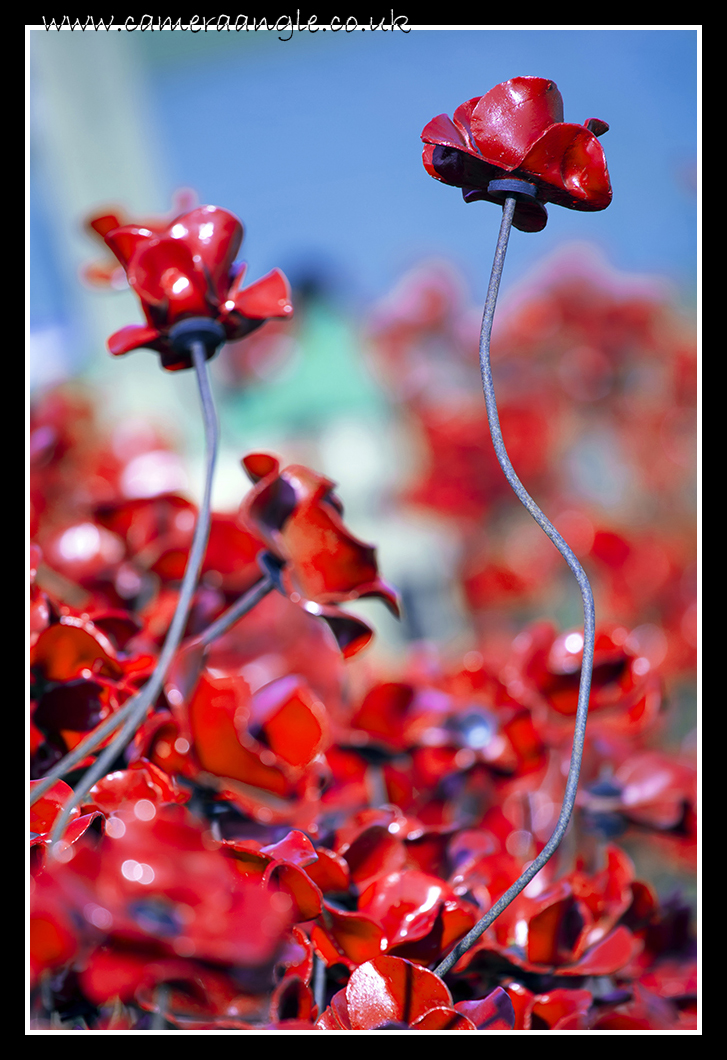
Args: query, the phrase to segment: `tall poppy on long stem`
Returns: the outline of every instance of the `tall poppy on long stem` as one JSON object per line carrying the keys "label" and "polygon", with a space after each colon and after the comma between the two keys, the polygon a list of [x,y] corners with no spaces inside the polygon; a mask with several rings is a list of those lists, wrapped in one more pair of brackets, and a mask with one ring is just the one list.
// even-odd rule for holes
{"label": "tall poppy on long stem", "polygon": [[246,290],[241,287],[245,266],[235,267],[233,262],[242,240],[243,226],[235,216],[214,206],[201,206],[177,218],[160,234],[133,224],[108,231],[104,238],[123,266],[132,289],[136,291],[147,319],[147,325],[131,325],[112,335],[108,343],[112,353],[119,354],[147,345],[161,353],[162,366],[169,370],[195,368],[205,429],[205,487],[175,612],[153,674],[136,696],[78,745],[72,764],[67,756],[37,787],[33,799],[39,798],[56,778],[79,762],[78,753],[90,754],[115,728],[120,730],[84,775],[55,821],[52,842],[58,842],[76,805],[107,770],[132,737],[161,690],[169,666],[181,641],[206,551],[211,519],[211,492],[219,440],[219,426],[206,363],[226,340],[242,338],[270,317],[292,314],[287,281],[279,269]]}
{"label": "tall poppy on long stem", "polygon": [[592,671],[595,636],[595,614],[591,585],[575,554],[522,485],[511,464],[501,432],[490,362],[491,331],[508,242],[512,225],[525,232],[541,231],[547,222],[546,201],[577,210],[601,210],[611,202],[611,186],[602,149],[596,138],[609,128],[601,119],[590,119],[583,127],[564,123],[562,99],[555,83],[544,78],[518,77],[498,85],[484,96],[470,100],[455,111],[453,120],[441,114],[424,128],[424,166],[434,178],[462,188],[466,203],[479,199],[502,204],[502,220],[483,315],[479,348],[482,383],[492,441],[499,465],[516,496],[564,557],[576,579],[581,593],[584,612],[583,653],[574,739],[564,801],[553,834],[541,852],[515,882],[436,968],[437,973],[444,976],[548,861],[564,837],[574,806],[583,751]]}

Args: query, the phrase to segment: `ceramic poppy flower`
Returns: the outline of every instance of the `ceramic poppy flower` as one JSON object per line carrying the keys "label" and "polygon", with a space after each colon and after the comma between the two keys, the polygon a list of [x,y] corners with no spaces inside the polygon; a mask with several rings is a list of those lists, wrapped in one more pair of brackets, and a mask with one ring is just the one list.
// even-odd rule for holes
{"label": "ceramic poppy flower", "polygon": [[121,646],[129,632],[137,632],[138,622],[121,612],[108,611],[95,614],[92,620],[86,612],[80,616],[65,614],[40,633],[30,652],[33,694],[31,722],[34,735],[32,777],[37,780],[66,753],[78,745],[86,734],[119,709],[138,688],[138,683],[152,671],[155,659],[153,655],[144,653],[127,653]]}
{"label": "ceramic poppy flower", "polygon": [[[660,674],[645,655],[639,654],[639,639],[622,626],[604,625],[596,633],[589,712],[591,732],[598,732],[599,736],[636,734],[646,731],[656,723],[663,705],[663,698]],[[572,719],[577,707],[577,692],[582,657],[583,639],[579,630],[558,634],[550,623],[538,621],[525,630],[513,649],[513,665],[506,668],[509,687],[520,692],[538,716],[546,706],[553,729],[551,739],[557,729],[565,730],[565,722],[558,724],[557,716]],[[543,715],[540,724],[547,725]]]}
{"label": "ceramic poppy flower", "polygon": [[417,964],[428,965],[442,958],[450,948],[474,926],[478,918],[477,907],[458,896],[446,882],[428,874],[409,868],[378,878],[360,893],[358,910],[382,925],[387,941],[386,950],[393,955],[399,956]]}
{"label": "ceramic poppy flower", "polygon": [[76,842],[69,850],[69,857],[46,868],[74,915],[79,936],[90,943],[124,940],[129,948],[172,958],[182,955],[217,965],[268,969],[283,946],[290,927],[290,904],[277,902],[274,892],[242,878],[220,844],[216,844],[202,822],[182,806],[141,800],[120,809],[107,821],[104,835],[98,843]]}
{"label": "ceramic poppy flower", "polygon": [[370,628],[359,619],[331,605],[363,597],[379,597],[395,616],[399,617],[397,592],[379,577],[374,547],[357,540],[343,524],[341,502],[333,492],[334,482],[301,465],[291,465],[281,471],[279,461],[271,454],[255,453],[245,457],[241,463],[256,487],[244,498],[239,515],[240,525],[252,529],[267,545],[273,562],[279,565],[280,586],[285,595],[328,623],[344,655],[353,655],[368,643],[372,635]]}
{"label": "ceramic poppy flower", "polygon": [[[126,215],[126,211],[122,207],[115,205],[97,209],[85,219],[84,227],[90,236],[105,245],[105,237],[107,233],[122,226],[136,224],[155,233],[162,233],[167,227],[172,219],[193,209],[197,203],[197,197],[194,191],[188,188],[180,188],[172,194],[172,211],[164,216],[134,221]],[[91,286],[121,290],[126,288],[126,278],[124,270],[107,252],[105,258],[84,266],[81,271],[82,279]]]}
{"label": "ceramic poppy flower", "polygon": [[552,80],[535,77],[515,77],[496,86],[483,96],[471,99],[456,109],[452,119],[443,113],[430,121],[422,132],[424,165],[430,175],[441,181],[461,188],[466,202],[482,199],[497,202],[502,200],[487,190],[491,181],[512,178],[523,180],[535,186],[537,196],[516,206],[513,224],[523,232],[541,231],[547,223],[546,201],[575,210],[595,211],[606,208],[612,200],[611,186],[603,150],[597,138],[609,129],[601,119],[590,118],[582,125],[563,122],[563,98]]}
{"label": "ceramic poppy flower", "polygon": [[165,692],[172,712],[158,711],[142,732],[139,746],[144,756],[172,775],[182,776],[217,790],[251,817],[269,821],[287,820],[296,815],[304,820],[316,807],[311,804],[320,789],[320,758],[329,740],[329,723],[324,707],[302,678],[292,674],[264,685],[252,695],[246,682],[239,677],[224,677],[207,670],[198,642],[191,641],[177,656],[165,683]]}
{"label": "ceramic poppy flower", "polygon": [[269,890],[287,895],[293,921],[297,922],[313,920],[321,913],[322,894],[316,884],[309,878],[304,869],[317,861],[317,853],[307,836],[298,830],[292,830],[281,841],[265,846],[257,840],[223,840],[225,848],[236,863],[236,868],[245,879],[258,881]]}
{"label": "ceramic poppy flower", "polygon": [[[59,779],[45,794],[32,805],[30,813],[30,843],[33,854],[31,858],[31,872],[39,872],[43,864],[45,848],[49,845],[54,823],[62,808],[65,801],[71,793],[71,788],[63,781]],[[76,843],[94,822],[101,822],[103,828],[104,814],[98,810],[82,815],[79,809],[75,808],[71,815],[62,840],[65,845]],[[30,785],[32,795],[33,788],[39,782],[31,780]]]}
{"label": "ceramic poppy flower", "polygon": [[454,1004],[448,988],[435,974],[404,959],[382,955],[361,965],[353,972],[345,989],[334,995],[329,1006],[316,1023],[317,1029],[328,1030],[414,1029],[432,1030],[512,1029],[515,1020],[512,1005],[504,991],[498,987],[484,999]]}
{"label": "ceramic poppy flower", "polygon": [[645,839],[645,830],[673,834],[681,839],[685,847],[689,839],[693,840],[696,806],[696,770],[692,764],[672,754],[648,749],[635,752],[624,760],[612,776],[606,775],[587,787],[580,793],[578,802],[584,813],[584,822],[588,828],[606,835],[620,835],[630,823],[640,828],[640,839]]}
{"label": "ceramic poppy flower", "polygon": [[236,217],[224,209],[208,205],[199,207],[177,217],[161,233],[134,224],[112,229],[105,234],[105,241],[125,269],[129,283],[140,299],[147,321],[145,325],[129,325],[114,333],[108,341],[110,351],[117,356],[141,347],[148,347],[160,353],[163,368],[177,370],[192,367],[190,355],[176,351],[169,337],[170,328],[187,318],[201,317],[216,321],[223,329],[226,341],[240,339],[270,318],[289,318],[293,310],[288,282],[280,270],[275,269],[248,287],[243,288],[246,265],[232,265],[243,238],[243,227]]}
{"label": "ceramic poppy flower", "polygon": [[[611,975],[626,967],[640,949],[633,932],[622,922],[633,903],[638,887],[631,861],[618,847],[610,846],[606,850],[607,865],[600,871],[587,874],[580,864],[567,876],[552,883],[536,896],[519,895],[464,957],[458,968],[469,967],[477,954],[488,950],[497,952],[512,964],[528,972],[561,976]],[[509,866],[504,858],[485,855],[458,869],[453,882],[458,888],[465,887],[486,908],[519,872],[512,862]]]}
{"label": "ceramic poppy flower", "polygon": [[535,994],[520,983],[514,981],[507,984],[507,991],[515,1012],[515,1030],[543,1029],[560,1030],[574,1030],[583,1029],[587,1026],[586,1019],[592,1007],[593,997],[589,990],[558,988],[545,994]]}
{"label": "ceramic poppy flower", "polygon": [[271,455],[259,453],[246,456],[241,463],[255,486],[245,499],[240,511],[240,518],[254,527],[274,554],[285,563],[290,575],[305,598],[320,604],[338,603],[363,597],[378,596],[397,617],[399,613],[396,591],[379,577],[374,547],[363,543],[351,535],[342,520],[343,506],[333,491],[335,483],[302,465],[291,465],[281,471],[279,461]]}

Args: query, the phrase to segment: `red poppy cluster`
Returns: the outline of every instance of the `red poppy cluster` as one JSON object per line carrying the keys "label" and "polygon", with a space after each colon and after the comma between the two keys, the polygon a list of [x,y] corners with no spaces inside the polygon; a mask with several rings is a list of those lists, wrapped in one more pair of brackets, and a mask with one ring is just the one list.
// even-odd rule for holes
{"label": "red poppy cluster", "polygon": [[[42,1026],[44,998],[53,997],[55,1025],[117,1030],[156,1027],[192,1029],[686,1029],[695,1026],[696,966],[687,906],[677,897],[661,901],[620,844],[632,838],[686,875],[695,841],[695,774],[690,758],[659,746],[667,708],[653,624],[600,626],[583,778],[570,842],[442,981],[432,970],[548,841],[562,798],[582,646],[579,636],[540,622],[526,627],[495,666],[485,636],[458,657],[415,655],[399,673],[346,668],[372,635],[351,636],[361,623],[338,605],[371,594],[396,607],[396,596],[379,575],[373,550],[348,533],[329,479],[259,452],[243,461],[253,484],[236,517],[218,514],[183,646],[129,752],[90,792],[68,825],[57,857],[47,851],[52,825],[70,788],[61,780],[32,808],[31,995]],[[181,578],[194,511],[179,494],[124,498],[124,466],[103,457],[110,444],[88,419],[78,438],[77,400],[60,391],[39,404],[34,417],[42,426],[53,411],[59,443],[35,471],[39,513],[32,551],[31,742],[33,783],[141,686],[153,667]],[[277,558],[281,586],[219,639],[207,644],[197,635],[262,574],[255,561],[262,552]],[[81,446],[84,460],[106,467],[101,498],[78,491],[75,510],[45,482],[67,481]]]}
{"label": "red poppy cluster", "polygon": [[[576,248],[549,261],[541,273],[499,306],[492,338],[492,362],[503,437],[517,474],[588,568],[598,603],[599,617],[618,626],[638,628],[639,654],[675,676],[693,671],[696,659],[697,590],[693,492],[696,463],[696,342],[688,320],[674,312],[668,292],[632,277],[618,275],[590,252]],[[482,630],[516,633],[524,606],[530,614],[552,613],[552,600],[562,597],[567,570],[557,552],[523,510],[508,501],[507,485],[495,460],[480,386],[477,339],[482,310],[468,304],[462,279],[435,262],[412,270],[376,309],[369,324],[370,350],[378,372],[404,415],[418,455],[416,475],[403,482],[402,501],[447,522],[449,539],[460,542],[457,577],[471,619]]]}
{"label": "red poppy cluster", "polygon": [[[89,791],[52,849],[53,826],[71,788],[97,749],[36,800],[31,811],[30,962],[32,1027],[107,1030],[688,1030],[696,1028],[697,964],[689,895],[661,893],[661,876],[692,881],[696,839],[696,772],[678,709],[694,665],[696,612],[688,496],[693,354],[687,333],[659,300],[585,277],[582,271],[530,289],[495,335],[494,362],[503,396],[502,429],[519,472],[539,485],[544,502],[594,577],[599,606],[590,716],[577,806],[566,839],[544,869],[443,978],[435,969],[545,846],[557,818],[565,786],[583,645],[579,631],[535,619],[563,600],[559,569],[510,512],[488,448],[484,413],[472,404],[478,389],[477,345],[457,283],[436,269],[408,278],[369,321],[372,352],[422,451],[421,476],[403,491],[402,504],[433,510],[462,548],[460,579],[470,638],[447,651],[417,644],[399,665],[361,661],[373,630],[346,607],[371,596],[398,614],[398,594],[379,574],[375,550],[349,533],[333,483],[318,472],[259,451],[241,462],[252,484],[236,513],[213,513],[209,544],[181,646],[131,745]],[[37,399],[31,414],[30,756],[33,787],[104,721],[120,711],[152,673],[176,604],[196,517],[195,507],[157,471],[174,457],[152,432],[121,446],[96,422],[92,397],[65,386]],[[143,303],[148,323],[113,337],[114,353],[150,344],[167,368],[185,368],[168,330],[188,316],[206,315],[234,339],[269,317],[283,318],[289,305],[282,273],[243,289],[232,265],[242,230],[226,211],[200,206],[156,228],[128,225],[104,233]],[[507,172],[535,182],[542,201],[595,210],[607,204],[607,176],[596,138],[604,123],[565,126],[553,83],[520,77],[427,127],[425,161],[448,182],[483,191],[472,177]],[[654,499],[648,512],[622,499],[609,519],[583,484],[578,446],[594,457],[600,437],[628,452],[632,491]],[[215,640],[203,632],[265,576],[276,588]],[[511,137],[490,142],[500,116]],[[602,433],[589,440],[595,409]]]}

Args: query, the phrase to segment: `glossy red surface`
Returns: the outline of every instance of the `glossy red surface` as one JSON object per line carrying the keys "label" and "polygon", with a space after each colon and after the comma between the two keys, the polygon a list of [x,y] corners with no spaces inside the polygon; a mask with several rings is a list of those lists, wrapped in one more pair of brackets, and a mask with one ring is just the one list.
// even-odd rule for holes
{"label": "glossy red surface", "polygon": [[182,320],[191,317],[206,317],[222,325],[227,341],[240,339],[271,317],[289,318],[293,311],[288,283],[281,271],[275,269],[246,288],[241,286],[246,266],[233,267],[233,263],[243,238],[243,227],[237,218],[226,210],[212,206],[200,206],[177,217],[159,232],[137,225],[127,225],[106,230],[105,241],[124,268],[130,285],[139,298],[147,320],[145,325],[127,325],[109,338],[109,350],[116,356],[144,346],[160,352],[163,368],[177,370],[191,367],[191,356],[174,350],[168,338],[169,329]]}
{"label": "glossy red surface", "polygon": [[582,125],[563,122],[563,100],[554,82],[538,77],[515,77],[496,86],[483,96],[471,99],[456,109],[452,120],[444,113],[430,121],[421,134],[425,144],[423,162],[430,175],[443,182],[460,187],[467,202],[477,199],[498,200],[486,190],[490,181],[510,176],[536,185],[536,202],[522,202],[516,207],[514,225],[524,231],[541,231],[547,222],[547,213],[542,204],[548,202],[578,210],[602,210],[611,203],[612,192],[604,154],[597,138],[609,128],[601,119],[590,119]]}
{"label": "glossy red surface", "polygon": [[242,502],[238,518],[240,525],[251,530],[263,540],[272,554],[283,563],[282,582],[290,598],[311,613],[327,621],[344,655],[349,658],[370,641],[371,631],[365,622],[332,605],[364,597],[378,597],[398,618],[399,610],[396,590],[379,577],[375,548],[355,538],[343,523],[341,502],[333,492],[335,483],[303,465],[291,465],[281,470],[278,459],[267,453],[252,453],[243,458],[243,466],[255,485]]}

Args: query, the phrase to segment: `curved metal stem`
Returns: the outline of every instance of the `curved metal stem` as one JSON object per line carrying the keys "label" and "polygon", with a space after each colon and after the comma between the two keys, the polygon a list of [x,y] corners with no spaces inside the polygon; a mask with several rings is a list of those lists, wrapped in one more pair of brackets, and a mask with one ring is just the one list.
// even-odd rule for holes
{"label": "curved metal stem", "polygon": [[270,577],[266,574],[199,635],[199,641],[206,646],[224,633],[241,618],[246,614],[275,587]]}
{"label": "curved metal stem", "polygon": [[517,198],[508,194],[503,205],[503,214],[485,307],[480,338],[480,363],[483,387],[491,437],[498,461],[511,487],[520,501],[563,556],[578,582],[582,597],[584,613],[584,644],[574,736],[569,770],[564,798],[556,826],[545,847],[515,882],[434,970],[439,977],[447,973],[543,867],[558,847],[566,831],[574,806],[582,758],[592,673],[595,632],[595,615],[592,591],[587,576],[572,550],[529,495],[515,473],[506,451],[501,432],[490,363],[490,341],[496,302]]}
{"label": "curved metal stem", "polygon": [[[182,638],[207,546],[211,519],[211,491],[218,446],[219,427],[208,375],[205,345],[200,341],[194,340],[189,344],[198,383],[204,421],[206,449],[206,469],[203,501],[199,511],[193,539],[174,615],[154,671],[146,684],[124,708],[124,721],[119,732],[86,772],[65,804],[55,823],[51,837],[51,849],[63,834],[70,814],[133,737],[148,709],[154,702],[161,690],[166,673]],[[103,738],[96,730],[94,746]]]}
{"label": "curved metal stem", "polygon": [[86,736],[73,750],[69,752],[40,780],[36,784],[32,791],[29,804],[33,805],[39,799],[60,779],[97,748],[100,743],[111,733],[118,729],[133,710],[142,692],[138,692],[125,703],[123,707],[109,716]]}

